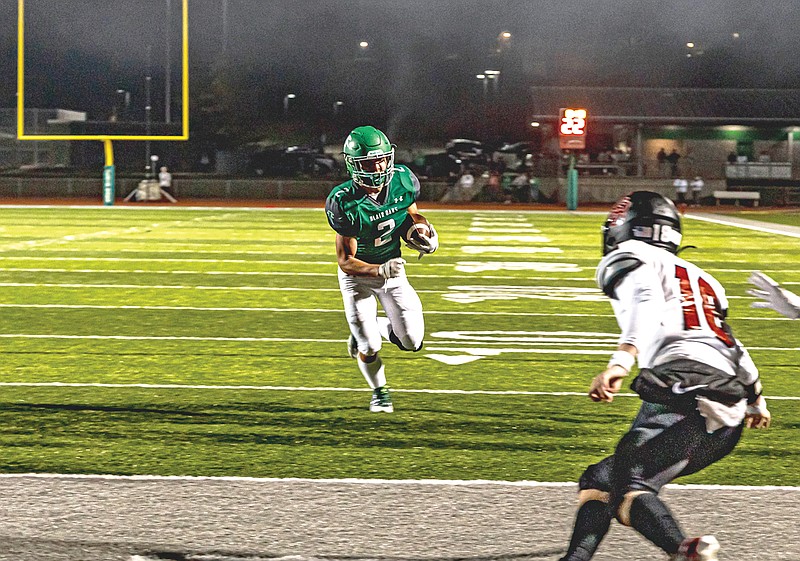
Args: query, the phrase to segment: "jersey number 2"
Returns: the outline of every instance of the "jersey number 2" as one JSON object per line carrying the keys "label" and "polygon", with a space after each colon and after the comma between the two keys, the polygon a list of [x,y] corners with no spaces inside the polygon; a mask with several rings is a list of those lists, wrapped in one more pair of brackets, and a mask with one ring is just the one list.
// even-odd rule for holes
{"label": "jersey number 2", "polygon": [[388,230],[384,233],[381,233],[380,237],[376,238],[374,241],[374,246],[379,247],[386,244],[390,242],[392,238],[391,235],[396,223],[394,219],[388,219],[388,220],[378,223],[377,226],[379,233]]}
{"label": "jersey number 2", "polygon": [[[733,347],[736,343],[729,331],[725,329],[726,326],[720,310],[720,302],[712,286],[703,278],[699,276],[698,281],[699,294],[704,318],[707,325],[726,346]],[[695,303],[697,299],[695,292],[691,285],[687,269],[676,265],[676,277],[680,282],[681,300],[685,330],[691,330],[702,329],[701,321]]]}

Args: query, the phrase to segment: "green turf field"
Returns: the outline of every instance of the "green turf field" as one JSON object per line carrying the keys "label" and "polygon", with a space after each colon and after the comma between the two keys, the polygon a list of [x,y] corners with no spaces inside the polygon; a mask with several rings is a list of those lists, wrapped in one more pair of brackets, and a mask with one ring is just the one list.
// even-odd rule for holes
{"label": "green turf field", "polygon": [[[426,344],[422,353],[403,353],[387,343],[383,355],[395,403],[394,415],[368,413],[369,391],[345,347],[347,332],[336,276],[333,237],[321,210],[141,208],[17,208],[0,209],[0,383],[0,472],[99,473],[333,478],[575,480],[586,465],[608,454],[635,414],[639,399],[619,396],[613,404],[595,404],[583,395],[592,377],[605,366],[618,331],[608,302],[593,284],[594,267],[599,259],[601,214],[426,211],[440,233],[442,249],[420,261],[409,255],[408,272],[426,310]],[[698,246],[682,255],[708,269],[728,288],[733,328],[761,368],[767,394],[792,399],[770,400],[775,425],[768,431],[748,431],[734,455],[684,482],[759,485],[800,485],[800,325],[748,306],[748,272],[758,268],[795,290],[800,282],[800,239],[686,219],[684,243]]]}
{"label": "green turf field", "polygon": [[742,211],[735,214],[735,216],[746,219],[786,225],[800,227],[800,212],[793,210],[792,211],[778,212],[752,211]]}

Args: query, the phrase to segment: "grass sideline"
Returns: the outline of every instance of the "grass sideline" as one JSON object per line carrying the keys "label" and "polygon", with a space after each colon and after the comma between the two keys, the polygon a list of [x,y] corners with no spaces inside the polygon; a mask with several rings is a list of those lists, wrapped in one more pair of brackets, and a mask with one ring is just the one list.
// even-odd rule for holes
{"label": "grass sideline", "polygon": [[[591,377],[605,364],[617,330],[609,304],[594,286],[593,275],[599,256],[601,215],[576,213],[496,211],[427,211],[444,243],[436,255],[410,260],[407,270],[426,307],[426,348],[414,355],[383,347],[389,383],[397,389],[394,415],[369,414],[364,382],[345,350],[346,330],[335,273],[332,234],[321,210],[5,208],[0,219],[0,338],[4,342],[0,370],[0,473],[30,472],[275,477],[574,481],[586,465],[609,453],[634,416],[639,400],[620,396],[613,404],[594,404],[582,395],[556,395],[557,391],[583,393]],[[782,282],[800,282],[800,240],[698,221],[686,217],[684,243],[699,246],[686,256],[712,272],[729,290],[732,326],[761,368],[768,396],[800,397],[796,368],[800,347],[799,327],[767,311],[749,309],[747,271],[760,269]],[[681,483],[800,485],[800,402],[790,399],[770,401],[776,425],[767,432],[748,431],[733,456]],[[31,383],[117,384],[122,387],[13,385]],[[447,393],[453,390],[484,392],[541,392],[545,394]],[[136,384],[175,385],[187,387],[140,387]],[[290,388],[333,388],[329,391],[304,391]]]}

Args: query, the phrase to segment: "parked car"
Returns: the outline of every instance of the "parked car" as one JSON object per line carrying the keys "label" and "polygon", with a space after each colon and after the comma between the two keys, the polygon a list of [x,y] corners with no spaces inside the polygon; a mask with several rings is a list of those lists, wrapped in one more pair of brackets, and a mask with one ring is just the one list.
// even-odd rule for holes
{"label": "parked car", "polygon": [[445,148],[446,153],[451,155],[465,162],[474,162],[485,161],[484,145],[478,141],[467,139],[460,139],[452,139],[446,143]]}
{"label": "parked car", "polygon": [[429,178],[453,178],[458,176],[461,171],[461,162],[457,157],[446,152],[422,155],[407,165],[418,175]]}
{"label": "parked car", "polygon": [[499,162],[501,158],[505,163],[507,169],[515,171],[531,166],[533,157],[537,150],[534,144],[530,142],[517,142],[515,143],[506,143],[497,148],[492,155],[492,161]]}
{"label": "parked car", "polygon": [[292,146],[284,148],[275,147],[263,149],[253,153],[250,157],[247,168],[249,173],[268,176],[273,175],[294,175],[300,173],[325,175],[338,171],[338,163],[332,156],[306,146]]}

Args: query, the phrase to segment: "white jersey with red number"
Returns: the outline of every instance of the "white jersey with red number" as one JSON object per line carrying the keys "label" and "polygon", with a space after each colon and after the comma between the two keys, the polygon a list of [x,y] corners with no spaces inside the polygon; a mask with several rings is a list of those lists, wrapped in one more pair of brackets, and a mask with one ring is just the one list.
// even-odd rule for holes
{"label": "white jersey with red number", "polygon": [[752,384],[758,378],[758,371],[741,343],[735,339],[725,321],[728,309],[728,303],[723,286],[712,276],[693,264],[665,250],[637,240],[631,240],[622,243],[602,259],[597,269],[597,283],[612,299],[612,306],[622,332],[619,342],[634,345],[638,351],[638,363],[640,368],[654,367],[677,359],[695,360],[736,376],[745,384]]}

